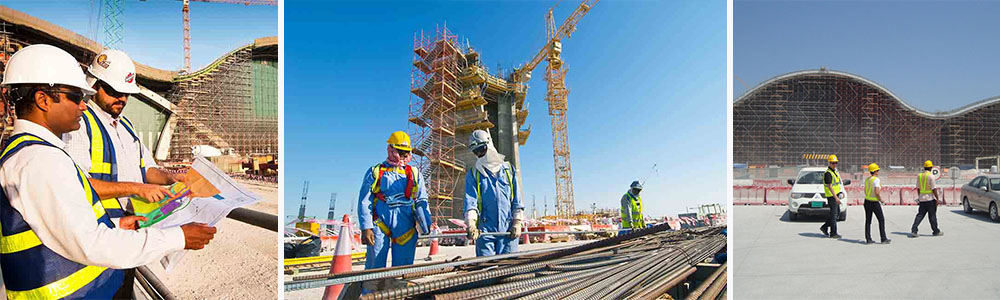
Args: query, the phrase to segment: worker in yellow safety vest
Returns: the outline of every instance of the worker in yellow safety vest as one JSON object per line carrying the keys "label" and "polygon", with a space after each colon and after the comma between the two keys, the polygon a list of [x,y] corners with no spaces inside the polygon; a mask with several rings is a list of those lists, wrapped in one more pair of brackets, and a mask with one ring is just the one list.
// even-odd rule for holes
{"label": "worker in yellow safety vest", "polygon": [[65,145],[59,136],[80,129],[79,121],[86,106],[85,99],[96,92],[87,83],[75,57],[52,45],[37,44],[23,48],[11,56],[5,67],[3,80],[0,85],[5,91],[3,97],[6,102],[14,105],[16,116],[12,135],[5,141],[0,159],[0,266],[7,299],[104,299],[119,298],[123,289],[132,289],[132,285],[123,288],[123,269],[154,263],[169,253],[186,249],[202,249],[213,237],[217,229],[205,225],[191,224],[167,229],[151,228],[138,229],[139,216],[112,217],[99,199],[108,197],[93,185],[84,170],[77,166],[64,150]]}
{"label": "worker in yellow safety vest", "polygon": [[[386,268],[388,252],[392,251],[392,266],[401,266],[413,264],[418,235],[425,235],[430,232],[431,218],[428,206],[428,196],[420,170],[408,165],[412,157],[412,147],[409,135],[401,130],[391,134],[387,141],[387,159],[369,168],[364,175],[359,197],[358,213],[362,232],[362,243],[367,245],[365,269]],[[376,285],[365,285],[362,293],[367,293],[380,288]]]}
{"label": "worker in yellow safety vest", "polygon": [[864,206],[866,217],[865,229],[866,239],[866,245],[875,243],[871,236],[870,231],[873,213],[879,222],[880,235],[882,244],[888,244],[892,241],[886,237],[884,217],[881,204],[884,203],[881,196],[881,183],[878,174],[880,169],[877,164],[873,163],[868,165],[868,170],[871,176],[866,179],[864,186],[865,197]]}
{"label": "worker in yellow safety vest", "polygon": [[643,187],[639,181],[633,181],[628,191],[621,197],[621,230],[626,231],[636,229],[641,229],[646,227],[643,215],[642,201],[639,195]]}
{"label": "worker in yellow safety vest", "polygon": [[828,158],[828,168],[824,174],[824,197],[826,197],[830,213],[828,219],[820,228],[824,235],[834,238],[838,238],[842,237],[837,232],[837,221],[839,217],[841,202],[846,196],[843,190],[843,183],[840,175],[836,168],[839,161],[836,155],[830,155]]}
{"label": "worker in yellow safety vest", "polygon": [[914,238],[918,237],[918,227],[925,215],[929,215],[929,220],[932,230],[933,236],[940,236],[944,233],[939,229],[937,220],[936,211],[939,199],[941,199],[936,188],[936,184],[931,172],[934,166],[932,161],[928,160],[923,163],[924,171],[918,174],[917,179],[917,184],[919,208],[911,229],[910,237]]}

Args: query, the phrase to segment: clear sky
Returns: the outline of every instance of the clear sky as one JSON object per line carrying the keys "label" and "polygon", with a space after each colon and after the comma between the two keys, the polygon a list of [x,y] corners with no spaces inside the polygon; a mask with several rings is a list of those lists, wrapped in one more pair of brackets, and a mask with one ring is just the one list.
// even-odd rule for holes
{"label": "clear sky", "polygon": [[[660,174],[648,180],[643,196],[646,214],[657,216],[681,214],[687,206],[726,202],[726,1],[600,1],[579,24],[576,32],[563,45],[563,58],[568,69],[570,142],[577,210],[590,209],[592,202],[603,208],[618,208],[620,198],[632,181],[648,173],[655,162]],[[545,44],[544,19],[552,1],[339,3],[289,1],[285,3],[285,92],[283,168],[286,215],[297,215],[304,180],[311,180],[307,215],[326,217],[331,192],[338,193],[337,215],[344,214],[357,199],[365,169],[385,159],[385,140],[392,131],[406,130],[414,33],[444,24],[479,51],[486,67],[512,67],[527,61]],[[522,151],[523,192],[530,210],[534,195],[540,214],[545,196],[552,213],[554,186],[550,117],[546,114],[544,65],[535,70],[527,98],[531,111],[527,120],[533,131]],[[564,0],[554,13],[559,25],[580,2]]]}
{"label": "clear sky", "polygon": [[[251,43],[257,38],[278,35],[278,6],[248,6],[241,4],[190,2],[190,8],[192,68],[196,70],[238,47]],[[143,64],[166,70],[179,70],[183,68],[183,38],[182,5],[180,1],[153,0],[147,1],[126,0],[124,7],[124,16],[120,19],[124,24],[124,39],[120,47],[134,60]],[[0,4],[60,26],[99,42],[104,40],[103,27],[99,27],[99,5],[102,1],[79,0],[75,1],[28,0],[2,0]]]}
{"label": "clear sky", "polygon": [[797,70],[825,68],[856,74],[881,84],[908,103],[920,109],[933,112],[950,110],[980,100],[1000,95],[996,82],[1000,82],[1000,62],[997,58],[1000,45],[1000,19],[996,18],[1000,1],[955,1],[939,2],[917,1],[859,2],[834,1],[824,2],[765,2],[736,0],[733,7],[734,98],[743,95],[747,90],[772,77]]}

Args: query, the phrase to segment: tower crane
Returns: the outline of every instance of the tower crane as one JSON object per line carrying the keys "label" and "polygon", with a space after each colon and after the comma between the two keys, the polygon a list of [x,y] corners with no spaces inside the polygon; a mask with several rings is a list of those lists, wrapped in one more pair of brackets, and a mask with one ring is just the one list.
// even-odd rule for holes
{"label": "tower crane", "polygon": [[184,71],[189,72],[191,71],[190,60],[190,19],[189,12],[190,14],[189,2],[193,1],[198,2],[223,3],[236,4],[243,4],[247,6],[252,5],[277,5],[277,0],[180,0],[183,4],[182,10],[183,18],[183,38],[184,60]]}
{"label": "tower crane", "polygon": [[562,38],[568,38],[576,29],[576,25],[599,0],[583,0],[565,21],[556,29],[553,15],[553,11],[558,4],[549,9],[546,19],[546,28],[547,38],[545,46],[525,65],[515,71],[512,77],[516,84],[524,84],[530,80],[533,69],[539,65],[543,60],[547,61],[546,74],[547,89],[546,100],[552,125],[553,153],[556,190],[556,215],[562,217],[570,216],[575,213],[575,209],[568,137],[567,116],[567,98],[569,91],[565,85],[566,68],[564,69],[561,57],[562,47]]}

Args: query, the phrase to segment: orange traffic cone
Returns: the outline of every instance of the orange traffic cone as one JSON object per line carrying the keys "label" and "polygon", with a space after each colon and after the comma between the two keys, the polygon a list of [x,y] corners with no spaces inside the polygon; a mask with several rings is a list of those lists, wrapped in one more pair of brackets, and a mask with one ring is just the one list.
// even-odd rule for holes
{"label": "orange traffic cone", "polygon": [[[344,223],[346,224],[341,226],[338,236],[336,248],[331,264],[332,264],[329,274],[336,274],[350,272],[352,264],[351,260],[352,244],[351,231],[349,225],[351,223]],[[343,284],[334,285],[326,287],[323,298],[329,300],[338,298],[344,286]],[[345,220],[349,221],[349,219],[345,216]]]}
{"label": "orange traffic cone", "polygon": [[522,231],[520,238],[522,239],[521,244],[527,245],[530,244],[530,238],[526,231],[527,230]]}
{"label": "orange traffic cone", "polygon": [[[432,260],[432,256],[437,255],[439,251],[439,242],[438,238],[432,238],[431,241],[429,253],[427,258],[425,259],[428,261]],[[439,229],[436,225],[432,225],[432,227],[431,234],[435,235],[440,234],[440,230]]]}

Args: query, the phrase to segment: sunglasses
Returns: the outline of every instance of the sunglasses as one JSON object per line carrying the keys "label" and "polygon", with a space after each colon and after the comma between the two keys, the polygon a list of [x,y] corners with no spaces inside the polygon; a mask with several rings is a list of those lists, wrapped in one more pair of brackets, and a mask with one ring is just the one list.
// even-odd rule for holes
{"label": "sunglasses", "polygon": [[57,94],[61,94],[65,95],[67,99],[68,99],[76,104],[80,104],[86,97],[85,93],[72,91],[56,90],[48,90],[47,93]]}
{"label": "sunglasses", "polygon": [[408,151],[399,149],[395,149],[399,156],[405,156],[410,155],[411,151]]}
{"label": "sunglasses", "polygon": [[487,152],[487,148],[485,145],[476,148],[472,150],[473,153],[478,156],[485,154]]}
{"label": "sunglasses", "polygon": [[116,91],[116,90],[106,83],[102,81],[100,84],[101,88],[104,90],[107,95],[113,98],[121,98],[129,95],[127,94]]}

